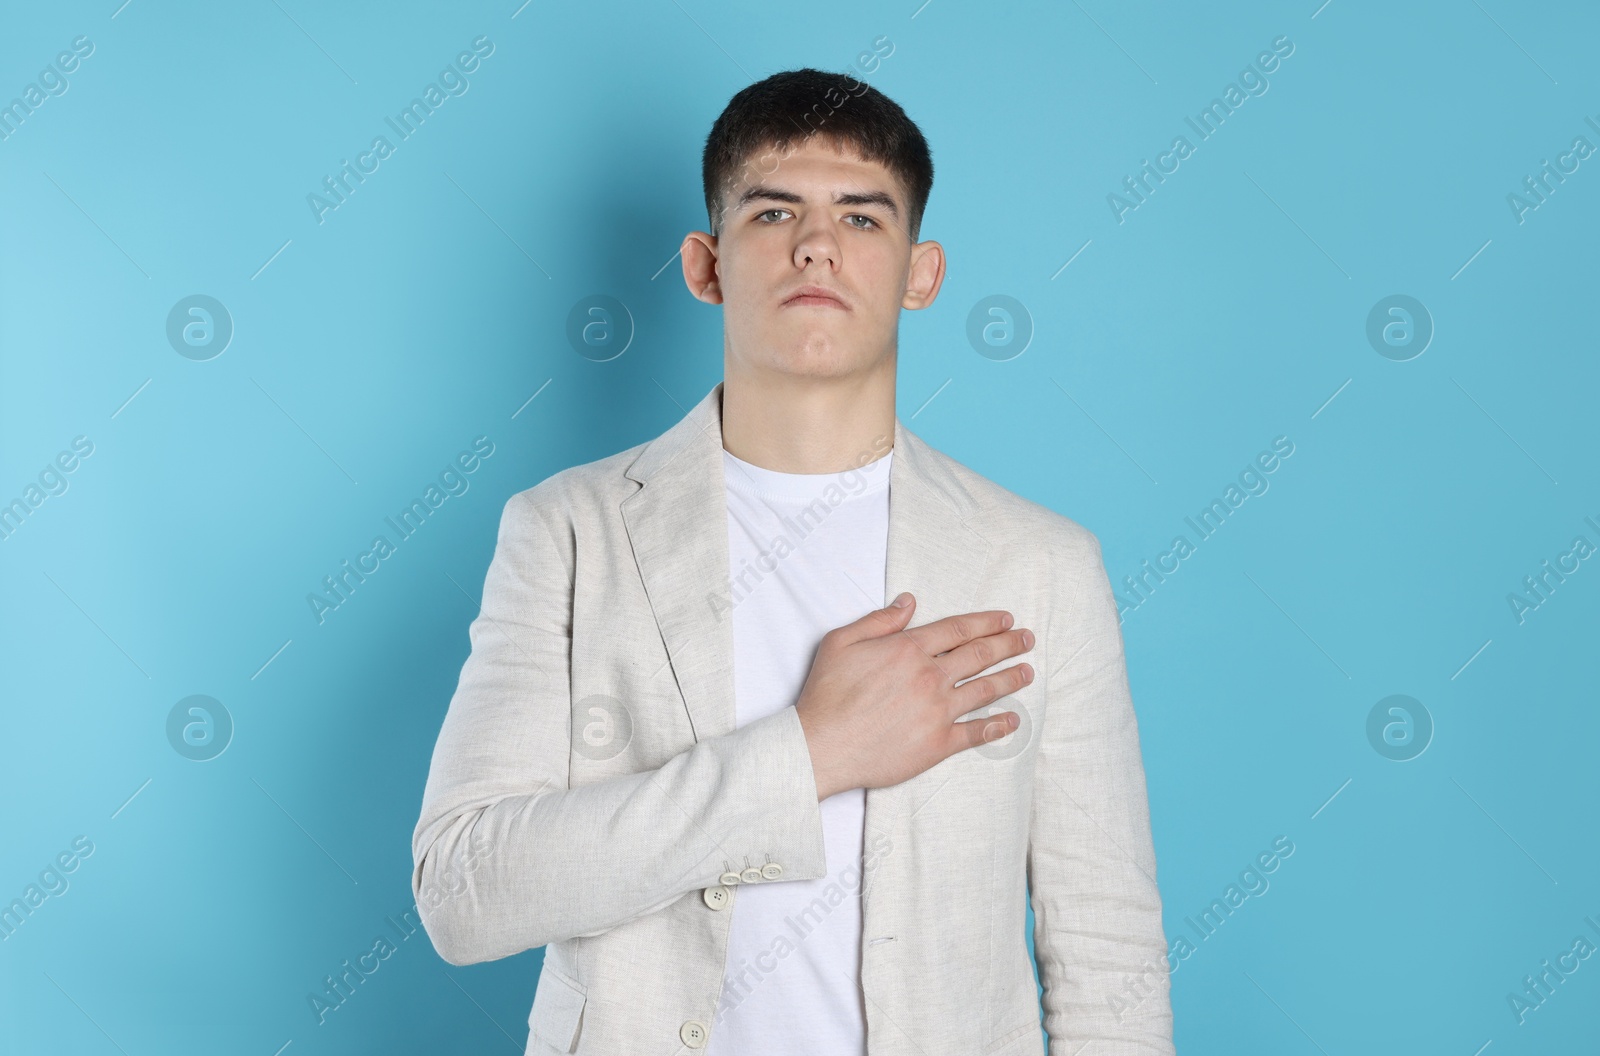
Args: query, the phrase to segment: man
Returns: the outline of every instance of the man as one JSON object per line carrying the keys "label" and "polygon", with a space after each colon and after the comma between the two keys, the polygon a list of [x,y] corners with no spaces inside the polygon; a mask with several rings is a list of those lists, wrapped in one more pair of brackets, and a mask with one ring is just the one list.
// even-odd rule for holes
{"label": "man", "polygon": [[1072,520],[1016,496],[928,446],[894,415],[898,312],[932,304],[946,272],[942,246],[917,238],[933,175],[925,139],[896,103],[852,78],[807,69],[774,75],[737,93],[711,130],[702,163],[710,227],[683,240],[683,273],[691,294],[724,310],[724,381],[655,441],[556,474],[506,503],[466,663],[438,740],[413,841],[413,884],[424,926],[444,959],[462,965],[547,947],[530,1019],[529,1053],[1041,1055],[1040,999],[1022,927],[1030,891],[1049,1054],[1172,1054],[1169,984],[1143,771],[1116,610],[1096,537]]}

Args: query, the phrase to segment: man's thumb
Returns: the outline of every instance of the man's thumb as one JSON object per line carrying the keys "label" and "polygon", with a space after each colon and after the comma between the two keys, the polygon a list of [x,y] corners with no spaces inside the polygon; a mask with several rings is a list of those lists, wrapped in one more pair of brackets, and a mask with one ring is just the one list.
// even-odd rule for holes
{"label": "man's thumb", "polygon": [[903,630],[915,608],[915,598],[908,592],[903,592],[888,606],[868,612],[856,621],[839,629],[844,632],[848,627],[846,641],[858,641]]}

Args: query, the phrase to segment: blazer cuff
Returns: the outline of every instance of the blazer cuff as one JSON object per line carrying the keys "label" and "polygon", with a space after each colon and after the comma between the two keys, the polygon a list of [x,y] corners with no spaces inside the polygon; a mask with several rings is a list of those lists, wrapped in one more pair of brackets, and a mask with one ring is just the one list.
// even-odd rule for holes
{"label": "blazer cuff", "polygon": [[783,870],[780,880],[806,880],[828,875],[821,812],[809,746],[796,708],[791,705],[772,715],[745,724],[726,738],[731,757],[724,761],[730,769],[740,770],[738,783],[754,791],[747,802],[756,809],[751,812],[748,844],[742,848],[728,847],[729,853],[743,849],[750,861],[727,861],[726,868],[734,872],[775,861]]}

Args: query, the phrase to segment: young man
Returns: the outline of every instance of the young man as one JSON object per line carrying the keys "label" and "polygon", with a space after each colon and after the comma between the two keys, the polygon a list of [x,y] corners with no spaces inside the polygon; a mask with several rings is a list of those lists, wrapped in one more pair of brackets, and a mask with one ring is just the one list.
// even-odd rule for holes
{"label": "young man", "polygon": [[925,444],[895,417],[898,312],[932,304],[946,272],[942,246],[917,237],[933,174],[925,139],[896,103],[853,78],[809,69],[777,74],[736,94],[711,130],[703,160],[710,229],[683,242],[683,274],[693,296],[724,308],[724,381],[655,441],[558,473],[506,503],[467,659],[435,749],[414,840],[413,888],[425,928],[445,960],[462,965],[547,947],[530,1019],[529,1053],[1042,1055],[1039,996],[1022,926],[1030,891],[1049,1054],[1172,1054],[1168,972],[1142,763],[1116,611],[1096,537],[1072,520],[1016,496]]}

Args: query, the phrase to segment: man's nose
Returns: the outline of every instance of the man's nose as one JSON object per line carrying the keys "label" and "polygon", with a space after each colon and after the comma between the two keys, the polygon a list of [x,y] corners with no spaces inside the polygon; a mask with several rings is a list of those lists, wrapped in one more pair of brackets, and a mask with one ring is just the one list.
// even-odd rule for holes
{"label": "man's nose", "polygon": [[840,262],[839,244],[826,219],[809,221],[802,230],[795,246],[794,257],[796,268],[804,268],[808,263],[825,264],[831,269],[836,269]]}

